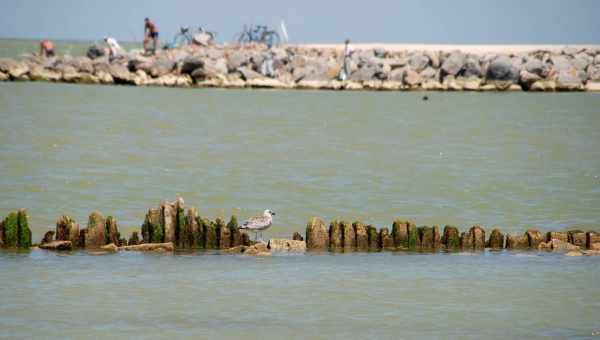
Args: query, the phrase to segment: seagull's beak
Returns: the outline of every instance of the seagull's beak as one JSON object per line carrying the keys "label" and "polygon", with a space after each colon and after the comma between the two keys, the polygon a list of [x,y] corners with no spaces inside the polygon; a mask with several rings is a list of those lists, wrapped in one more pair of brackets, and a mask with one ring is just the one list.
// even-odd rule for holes
{"label": "seagull's beak", "polygon": [[276,215],[276,213],[271,211],[271,215],[274,215],[272,216]]}

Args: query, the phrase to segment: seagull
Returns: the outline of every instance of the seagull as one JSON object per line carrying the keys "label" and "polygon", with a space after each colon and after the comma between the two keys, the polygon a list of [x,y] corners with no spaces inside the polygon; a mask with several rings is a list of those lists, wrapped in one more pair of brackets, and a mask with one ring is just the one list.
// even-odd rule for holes
{"label": "seagull", "polygon": [[272,216],[277,215],[272,211],[268,209],[264,211],[262,216],[251,217],[240,226],[239,229],[246,229],[251,231],[255,233],[255,241],[259,232],[260,234],[260,238],[262,241],[262,232],[272,226]]}

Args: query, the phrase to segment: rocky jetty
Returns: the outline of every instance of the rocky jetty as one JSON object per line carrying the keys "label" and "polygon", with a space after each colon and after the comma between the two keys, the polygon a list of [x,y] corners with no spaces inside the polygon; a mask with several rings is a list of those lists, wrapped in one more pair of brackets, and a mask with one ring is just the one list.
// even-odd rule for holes
{"label": "rocky jetty", "polygon": [[[509,91],[600,91],[600,48],[591,47],[522,51],[511,53],[471,53],[458,50],[451,51],[387,50],[380,48],[358,49],[351,55],[351,72],[345,81],[337,80],[344,59],[342,50],[329,47],[282,46],[269,49],[263,44],[225,45],[213,45],[204,46],[192,45],[147,56],[135,51],[109,61],[107,56],[96,53],[76,57],[68,56],[48,58],[30,57],[19,59],[0,59],[0,81],[39,81],[87,84],[112,84],[142,86],[248,88],[352,90]],[[274,74],[262,75],[265,61],[273,64]]]}
{"label": "rocky jetty", "polygon": [[[195,207],[186,207],[181,197],[174,201],[161,203],[158,207],[149,209],[139,231],[134,231],[127,240],[121,237],[115,217],[104,218],[100,212],[92,212],[89,217],[87,227],[80,230],[79,226],[69,215],[63,215],[56,221],[56,229],[45,233],[39,245],[41,249],[57,251],[70,251],[80,249],[103,252],[132,251],[163,251],[207,249],[225,254],[240,254],[258,256],[269,256],[273,252],[331,251],[336,252],[413,251],[426,252],[449,251],[481,251],[487,248],[494,250],[530,250],[568,253],[572,256],[587,255],[600,255],[600,233],[575,229],[542,233],[534,228],[530,228],[520,235],[505,234],[498,228],[493,228],[487,238],[484,226],[476,225],[461,233],[456,226],[447,225],[441,230],[439,226],[418,226],[410,220],[399,219],[394,221],[391,228],[385,227],[380,228],[358,221],[352,223],[342,220],[333,220],[328,225],[316,216],[306,224],[305,237],[295,231],[291,239],[272,239],[267,242],[251,241],[248,234],[240,231],[236,216],[232,216],[227,224],[220,217],[213,221],[199,215]],[[10,213],[0,223],[0,246],[4,248],[28,248],[32,245],[27,210],[21,209]]]}

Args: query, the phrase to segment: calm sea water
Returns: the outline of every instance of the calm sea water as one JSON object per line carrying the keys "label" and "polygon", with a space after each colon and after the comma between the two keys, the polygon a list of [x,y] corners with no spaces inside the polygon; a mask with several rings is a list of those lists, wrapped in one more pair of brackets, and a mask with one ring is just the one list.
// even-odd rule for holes
{"label": "calm sea water", "polygon": [[[530,225],[547,230],[579,226],[600,231],[600,96],[592,94],[537,94],[429,93],[430,101],[422,102],[420,93],[404,93],[216,90],[86,86],[33,83],[0,83],[0,216],[20,207],[28,208],[35,241],[39,240],[61,213],[69,213],[83,226],[93,210],[116,216],[123,231],[138,229],[148,208],[179,195],[209,218],[234,214],[243,219],[269,208],[278,213],[274,225],[264,237],[287,236],[303,229],[310,216],[364,220],[381,228],[397,218],[412,218],[419,224],[444,224],[497,226],[508,232],[521,233]],[[131,254],[93,256],[83,253],[53,254],[38,250],[30,252],[0,252],[0,337],[110,337],[283,338],[587,338],[600,329],[600,279],[598,258],[573,258],[537,253],[418,254],[392,253],[276,256],[264,259],[191,253],[173,255]]]}

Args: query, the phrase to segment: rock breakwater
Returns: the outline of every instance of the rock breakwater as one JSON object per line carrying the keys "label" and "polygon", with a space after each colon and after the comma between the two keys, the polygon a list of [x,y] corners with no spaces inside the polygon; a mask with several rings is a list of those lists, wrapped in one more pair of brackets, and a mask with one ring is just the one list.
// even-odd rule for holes
{"label": "rock breakwater", "polygon": [[[112,84],[144,86],[301,89],[352,90],[426,90],[449,91],[600,91],[600,48],[588,47],[553,50],[536,49],[526,52],[520,51],[512,53],[469,53],[458,50],[452,51],[387,50],[382,48],[360,49],[352,55],[351,72],[346,81],[339,81],[338,76],[343,63],[342,51],[336,48],[291,46],[268,49],[260,44],[231,45],[188,46],[174,50],[162,51],[153,56],[131,53],[109,61],[107,57],[90,58],[69,56],[48,58],[30,57],[18,60],[10,59],[0,59],[0,81],[42,81],[87,84]],[[273,74],[264,75],[264,66],[266,62],[273,65]]]}

